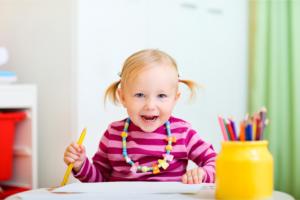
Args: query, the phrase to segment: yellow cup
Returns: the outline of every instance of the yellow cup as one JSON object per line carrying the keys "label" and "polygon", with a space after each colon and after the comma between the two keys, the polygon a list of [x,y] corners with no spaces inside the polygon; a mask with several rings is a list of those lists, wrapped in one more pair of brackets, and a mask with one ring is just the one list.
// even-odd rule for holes
{"label": "yellow cup", "polygon": [[249,199],[265,199],[272,196],[273,188],[273,158],[267,147],[268,143],[267,141],[247,141],[243,142],[239,141],[223,141],[221,151],[216,160],[216,199],[237,200],[242,199],[244,200]]}

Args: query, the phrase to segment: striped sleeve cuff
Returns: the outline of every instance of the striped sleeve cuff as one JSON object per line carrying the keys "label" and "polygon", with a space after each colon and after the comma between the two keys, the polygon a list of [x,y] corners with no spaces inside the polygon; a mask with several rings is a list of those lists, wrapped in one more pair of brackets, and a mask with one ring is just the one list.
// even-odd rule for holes
{"label": "striped sleeve cuff", "polygon": [[202,181],[204,183],[214,183],[215,181],[215,167],[211,165],[207,165],[209,166],[205,166],[201,168],[204,170],[204,175]]}
{"label": "striped sleeve cuff", "polygon": [[72,172],[74,177],[80,180],[84,178],[86,174],[87,168],[88,170],[88,165],[90,165],[88,158],[86,156],[86,159],[85,159],[83,164],[81,168],[78,172],[75,172],[73,169]]}

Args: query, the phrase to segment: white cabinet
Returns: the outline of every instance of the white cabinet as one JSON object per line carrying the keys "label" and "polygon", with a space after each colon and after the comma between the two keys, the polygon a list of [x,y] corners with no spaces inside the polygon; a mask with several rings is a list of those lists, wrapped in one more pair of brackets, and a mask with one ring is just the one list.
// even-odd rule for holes
{"label": "white cabinet", "polygon": [[16,128],[14,140],[13,153],[13,173],[12,177],[9,181],[1,182],[0,183],[1,184],[23,187],[33,188],[37,188],[37,115],[37,105],[36,101],[37,97],[36,90],[37,90],[35,85],[25,85],[13,84],[11,85],[0,85],[0,112],[8,109],[24,111],[27,115],[26,119],[21,121],[16,124]]}

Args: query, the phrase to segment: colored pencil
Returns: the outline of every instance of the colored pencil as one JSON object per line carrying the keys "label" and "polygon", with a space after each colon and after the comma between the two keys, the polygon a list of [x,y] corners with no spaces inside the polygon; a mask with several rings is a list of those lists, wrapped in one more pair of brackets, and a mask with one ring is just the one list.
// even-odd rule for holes
{"label": "colored pencil", "polygon": [[219,125],[220,125],[224,140],[227,141],[229,140],[228,137],[227,133],[225,129],[224,123],[223,122],[223,118],[220,116],[218,116]]}
{"label": "colored pencil", "polygon": [[226,121],[226,126],[228,131],[230,135],[231,140],[235,141],[236,139],[235,135],[234,134],[229,120]]}
{"label": "colored pencil", "polygon": [[254,113],[253,116],[249,116],[248,112],[245,116],[244,120],[241,121],[239,125],[239,130],[237,130],[235,125],[235,121],[230,117],[226,119],[220,116],[218,116],[219,125],[220,125],[224,140],[227,141],[227,140],[232,141],[253,141],[262,140],[265,127],[268,125],[269,121],[266,117],[267,110],[263,106],[259,111]]}
{"label": "colored pencil", "polygon": [[[73,168],[73,163],[72,163],[70,164],[69,164],[64,176],[64,177],[61,183],[61,186],[63,186],[67,184],[69,176]],[[78,138],[77,144],[80,145],[82,144],[86,134],[86,128],[84,128],[81,134],[79,140]]]}
{"label": "colored pencil", "polygon": [[239,140],[241,141],[245,141],[246,140],[245,135],[245,124],[246,123],[242,122],[240,124],[240,133]]}

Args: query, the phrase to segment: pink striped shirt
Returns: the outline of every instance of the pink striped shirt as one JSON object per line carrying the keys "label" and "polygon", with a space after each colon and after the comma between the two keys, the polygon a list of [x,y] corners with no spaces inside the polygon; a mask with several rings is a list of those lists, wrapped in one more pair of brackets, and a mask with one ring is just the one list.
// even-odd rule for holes
{"label": "pink striped shirt", "polygon": [[[98,150],[93,157],[92,163],[86,158],[82,167],[78,173],[73,173],[76,178],[83,182],[121,181],[181,181],[181,177],[185,174],[188,160],[195,162],[198,166],[203,168],[205,173],[202,181],[210,183],[215,182],[215,163],[216,153],[211,145],[203,141],[199,136],[196,131],[192,129],[190,124],[178,118],[170,117],[170,124],[172,135],[176,137],[177,141],[172,144],[173,148],[171,152],[174,158],[167,169],[161,169],[159,174],[154,174],[151,172],[143,172],[135,173],[130,171],[130,165],[124,159],[122,153],[122,142],[121,133],[123,130],[125,120],[123,120],[111,123],[109,127],[105,132],[100,141]],[[164,125],[160,127],[152,133],[148,133],[144,132],[131,121],[128,129],[127,148],[128,156],[135,162],[139,162],[140,165],[151,167],[159,158],[160,160],[165,152],[166,140],[166,129]]]}

